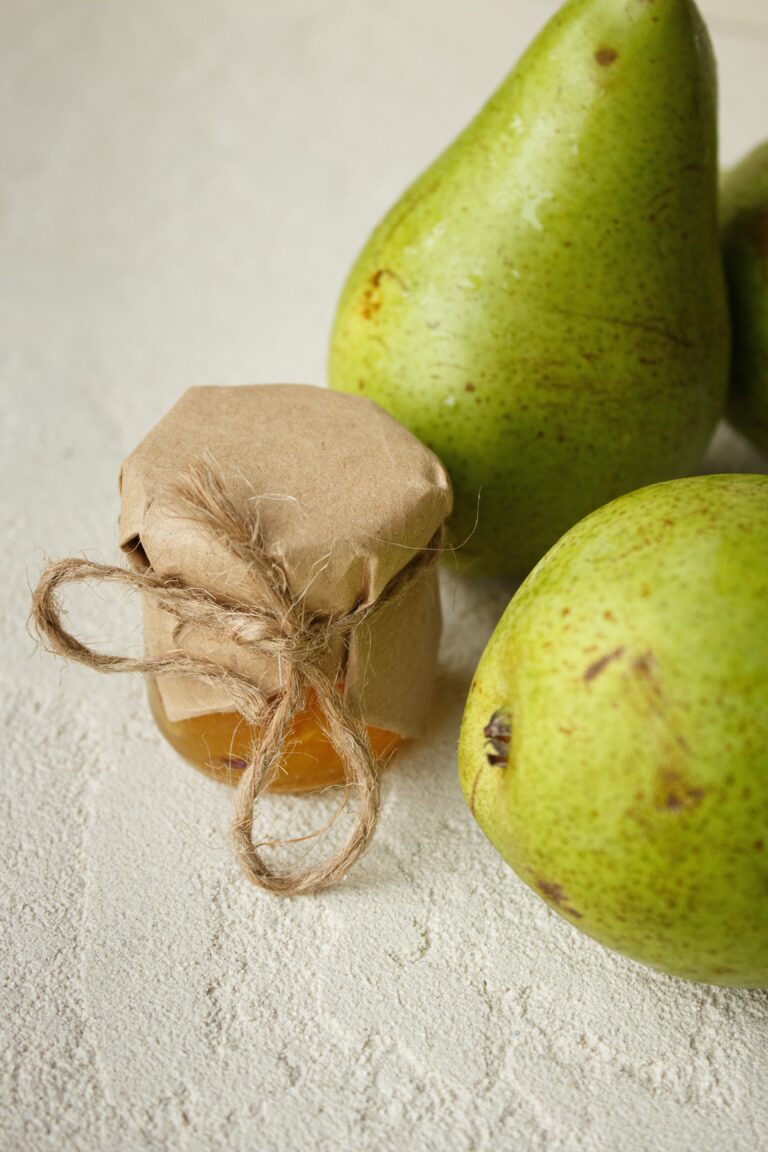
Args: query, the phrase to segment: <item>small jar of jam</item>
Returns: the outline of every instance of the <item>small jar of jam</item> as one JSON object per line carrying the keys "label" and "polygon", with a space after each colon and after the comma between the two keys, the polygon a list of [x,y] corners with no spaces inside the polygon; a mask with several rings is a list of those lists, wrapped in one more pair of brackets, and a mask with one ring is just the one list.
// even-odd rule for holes
{"label": "small jar of jam", "polygon": [[[331,618],[368,605],[374,609],[348,637],[329,642],[328,650],[317,654],[318,663],[336,682],[355,715],[365,723],[374,754],[384,762],[405,739],[421,734],[430,698],[441,625],[436,567],[426,565],[401,593],[387,600],[387,593],[404,569],[436,544],[452,503],[450,483],[440,460],[395,420],[368,399],[303,385],[190,388],[124,463],[121,475],[121,545],[133,569],[175,579],[239,606],[258,605],[265,589],[258,575],[203,523],[184,514],[169,496],[187,470],[201,459],[210,460],[224,480],[228,499],[258,523],[263,549],[284,576],[289,596],[317,618]],[[218,780],[238,784],[259,729],[245,721],[221,686],[173,674],[148,678],[149,703],[160,732],[185,759]],[[280,660],[198,624],[181,626],[173,614],[146,600],[144,613],[145,651],[153,659],[176,651],[208,660],[249,678],[268,697],[281,691],[284,675]],[[345,768],[324,729],[320,704],[310,693],[303,711],[295,715],[273,791],[298,792],[343,783]]]}

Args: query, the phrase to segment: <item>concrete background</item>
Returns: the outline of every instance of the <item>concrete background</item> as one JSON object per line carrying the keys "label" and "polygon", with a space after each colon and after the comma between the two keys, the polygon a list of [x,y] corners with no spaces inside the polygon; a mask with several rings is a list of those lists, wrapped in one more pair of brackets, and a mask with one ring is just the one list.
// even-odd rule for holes
{"label": "concrete background", "polygon": [[[443,583],[447,625],[431,731],[387,776],[378,839],[345,885],[319,898],[278,902],[240,881],[227,836],[232,796],[181,764],[151,727],[141,684],[87,673],[38,654],[24,628],[30,590],[47,554],[115,557],[118,463],[188,384],[323,379],[329,325],[345,272],[372,225],[402,189],[472,116],[555,6],[543,0],[283,0],[281,4],[242,0],[4,0],[0,8],[0,535],[7,564],[0,595],[2,756],[0,865],[3,897],[0,1147],[8,1152],[179,1150],[493,1149],[751,1152],[768,1145],[768,995],[685,985],[612,955],[559,920],[508,871],[468,816],[455,781],[455,739],[471,671],[512,590],[502,582]],[[720,62],[723,160],[730,163],[768,133],[768,7],[760,0],[705,2]],[[73,598],[80,634],[138,644],[135,608],[102,593]],[[275,831],[316,827],[331,808],[324,797],[269,802],[268,825]],[[710,460],[713,467],[764,467],[739,440],[723,432]]]}

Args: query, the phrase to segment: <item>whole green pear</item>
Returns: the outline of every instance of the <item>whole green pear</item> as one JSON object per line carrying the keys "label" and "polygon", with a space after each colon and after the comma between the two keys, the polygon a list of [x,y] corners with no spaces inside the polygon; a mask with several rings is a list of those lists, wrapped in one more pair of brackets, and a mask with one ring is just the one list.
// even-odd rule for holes
{"label": "whole green pear", "polygon": [[442,456],[452,477],[456,498],[451,538],[467,571],[524,575],[566,529],[601,503],[639,486],[694,470],[724,405],[729,351],[729,331],[717,216],[716,73],[708,35],[692,0],[570,0],[547,26],[476,119],[406,193],[374,232],[348,279],[338,310],[330,357],[330,386],[371,396]]}
{"label": "whole green pear", "polygon": [[768,142],[757,149],[725,176],[722,186],[721,211],[725,265],[730,300],[733,337],[731,384],[728,400],[728,412],[732,423],[761,449],[768,453]]}
{"label": "whole green pear", "polygon": [[479,664],[466,707],[459,745],[460,780],[467,802],[483,830],[518,875],[564,917],[602,943],[644,963],[691,980],[740,987],[768,987],[768,476],[716,475],[657,484],[611,502],[570,530],[537,566],[510,603]]}

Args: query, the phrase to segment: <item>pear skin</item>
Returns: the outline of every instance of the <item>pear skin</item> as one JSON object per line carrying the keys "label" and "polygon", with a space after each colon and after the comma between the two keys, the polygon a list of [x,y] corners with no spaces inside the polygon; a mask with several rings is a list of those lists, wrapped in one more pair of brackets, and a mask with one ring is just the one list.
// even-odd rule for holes
{"label": "pear skin", "polygon": [[731,422],[761,450],[768,453],[768,141],[726,175],[722,183],[721,211],[725,265],[730,300],[733,337],[731,384],[728,399],[728,412]]}
{"label": "pear skin", "polygon": [[329,365],[330,386],[375,398],[437,452],[451,472],[457,501],[451,538],[467,571],[524,575],[565,530],[593,509],[625,491],[695,470],[724,405],[729,353],[729,330],[717,217],[716,74],[710,42],[693,0],[572,0],[552,19],[479,115],[407,192],[376,229],[351,272],[338,307]]}
{"label": "pear skin", "polygon": [[688,980],[745,988],[768,988],[768,476],[716,475],[657,484],[616,500],[571,529],[533,571],[509,605],[478,666],[463,718],[459,749],[460,783],[473,815],[506,861],[554,910],[595,939],[629,957]]}

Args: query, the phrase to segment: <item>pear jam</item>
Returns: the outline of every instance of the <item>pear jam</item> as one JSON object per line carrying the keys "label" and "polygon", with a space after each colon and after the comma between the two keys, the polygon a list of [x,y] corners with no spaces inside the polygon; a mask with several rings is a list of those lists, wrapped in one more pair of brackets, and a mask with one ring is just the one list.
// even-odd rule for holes
{"label": "pear jam", "polygon": [[[189,763],[217,781],[237,786],[247,765],[252,742],[260,734],[255,727],[247,724],[237,712],[218,712],[177,721],[169,720],[154,678],[149,677],[147,684],[151,712],[161,733],[174,749]],[[311,706],[295,716],[281,771],[269,790],[280,793],[304,792],[342,784],[345,778],[344,767],[336,751],[323,731],[316,707]],[[367,726],[367,733],[375,756],[381,763],[391,757],[402,741],[398,734]]]}

